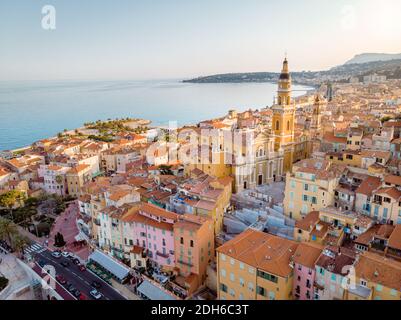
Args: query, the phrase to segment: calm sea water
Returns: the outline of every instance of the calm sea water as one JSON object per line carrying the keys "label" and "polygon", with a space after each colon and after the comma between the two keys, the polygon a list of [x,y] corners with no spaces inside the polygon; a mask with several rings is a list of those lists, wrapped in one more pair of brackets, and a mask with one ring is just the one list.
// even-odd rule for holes
{"label": "calm sea water", "polygon": [[[37,140],[55,135],[65,129],[71,129],[82,126],[84,122],[120,117],[134,117],[152,120],[154,125],[168,125],[168,121],[176,121],[180,124],[189,124],[224,115],[231,109],[242,111],[250,108],[254,109],[261,108],[271,105],[277,89],[276,84],[264,83],[238,84],[200,84],[182,83],[178,80],[167,80],[163,81],[78,81],[48,82],[41,81],[29,82],[0,82],[0,150],[6,150],[26,146]],[[294,86],[294,97],[304,94],[309,88],[301,86]]]}

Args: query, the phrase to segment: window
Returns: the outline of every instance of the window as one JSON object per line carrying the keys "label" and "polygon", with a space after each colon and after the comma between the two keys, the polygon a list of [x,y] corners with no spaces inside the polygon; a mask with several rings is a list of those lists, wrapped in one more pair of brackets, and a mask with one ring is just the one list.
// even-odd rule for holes
{"label": "window", "polygon": [[383,285],[377,284],[376,289],[377,291],[381,292],[383,287],[381,286]]}
{"label": "window", "polygon": [[192,240],[190,240],[190,247],[194,247],[194,241]]}
{"label": "window", "polygon": [[220,255],[222,261],[226,261],[226,256],[223,254]]}
{"label": "window", "polygon": [[307,191],[309,190],[309,188],[308,184],[304,184],[304,190]]}
{"label": "window", "polygon": [[239,278],[239,282],[242,287],[244,287],[245,284],[243,278]]}
{"label": "window", "polygon": [[221,269],[221,275],[222,277],[226,277],[226,270],[225,269]]}
{"label": "window", "polygon": [[280,130],[280,127],[278,119],[276,122],[276,130]]}
{"label": "window", "polygon": [[254,291],[254,286],[252,282],[249,282],[248,285],[248,290],[252,292]]}
{"label": "window", "polygon": [[235,291],[232,289],[230,289],[230,295],[233,297],[235,297]]}
{"label": "window", "polygon": [[393,289],[392,288],[390,292],[391,296],[396,296],[397,294],[397,290]]}
{"label": "window", "polygon": [[257,294],[262,296],[266,297],[267,293],[265,289],[265,288],[258,286],[257,287]]}
{"label": "window", "polygon": [[336,275],[334,274],[331,275],[331,280],[335,282],[336,282]]}
{"label": "window", "polygon": [[230,264],[233,266],[235,264],[235,260],[231,258],[230,260]]}
{"label": "window", "polygon": [[228,291],[228,289],[226,285],[221,283],[220,286],[220,290],[227,293]]}
{"label": "window", "polygon": [[254,269],[251,267],[249,267],[248,271],[251,275],[252,274],[254,273]]}
{"label": "window", "polygon": [[234,273],[231,272],[230,275],[230,280],[234,282],[235,281],[235,277]]}
{"label": "window", "polygon": [[244,270],[244,265],[241,261],[240,263],[240,269],[243,270]]}
{"label": "window", "polygon": [[180,244],[184,244],[184,240],[182,236],[180,239]]}
{"label": "window", "polygon": [[278,278],[275,276],[265,272],[258,270],[257,273],[258,277],[261,277],[262,278],[270,281],[276,283],[278,282]]}

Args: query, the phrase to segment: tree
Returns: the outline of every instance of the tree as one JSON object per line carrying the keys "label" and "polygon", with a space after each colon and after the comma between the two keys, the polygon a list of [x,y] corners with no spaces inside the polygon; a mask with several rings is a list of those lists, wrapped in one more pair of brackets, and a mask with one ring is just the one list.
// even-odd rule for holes
{"label": "tree", "polygon": [[12,218],[12,210],[14,206],[18,203],[20,206],[25,197],[24,193],[18,190],[12,190],[7,192],[0,195],[0,206],[2,207],[6,207],[9,209],[10,213],[10,217]]}
{"label": "tree", "polygon": [[26,247],[28,243],[27,239],[19,234],[15,234],[12,240],[12,246],[15,251],[21,256],[23,253],[24,248]]}
{"label": "tree", "polygon": [[57,247],[62,247],[67,243],[64,240],[63,236],[59,231],[55,236],[55,240],[54,245]]}
{"label": "tree", "polygon": [[0,238],[7,241],[10,245],[12,247],[13,237],[18,234],[17,228],[15,224],[11,221],[7,219],[3,218],[0,218]]}

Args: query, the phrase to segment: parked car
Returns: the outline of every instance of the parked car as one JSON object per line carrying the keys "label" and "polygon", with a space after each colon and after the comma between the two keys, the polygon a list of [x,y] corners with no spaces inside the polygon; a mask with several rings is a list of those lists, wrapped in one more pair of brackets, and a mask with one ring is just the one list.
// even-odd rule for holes
{"label": "parked car", "polygon": [[61,253],[63,257],[66,257],[67,258],[72,255],[70,252],[65,251]]}
{"label": "parked car", "polygon": [[68,265],[70,265],[68,261],[62,261],[60,264],[64,267],[66,268],[70,266]]}
{"label": "parked car", "polygon": [[81,294],[81,292],[77,289],[76,289],[72,292],[71,293],[77,298],[79,298]]}
{"label": "parked car", "polygon": [[61,253],[59,251],[55,251],[50,254],[55,258],[60,258],[61,257]]}
{"label": "parked car", "polygon": [[75,258],[72,260],[75,265],[79,265],[80,264],[80,260],[76,258]]}
{"label": "parked car", "polygon": [[47,263],[43,260],[39,260],[38,262],[39,266],[43,268],[46,264]]}
{"label": "parked car", "polygon": [[86,272],[86,266],[82,264],[78,265],[80,271],[84,272],[85,270]]}
{"label": "parked car", "polygon": [[76,291],[76,289],[72,284],[68,286],[67,289],[70,293],[72,293]]}
{"label": "parked car", "polygon": [[92,287],[96,289],[102,288],[101,287],[102,285],[98,282],[97,281],[93,281],[91,284]]}
{"label": "parked car", "polygon": [[102,298],[102,294],[98,291],[96,289],[92,289],[94,290],[90,291],[90,295],[97,300],[101,299]]}
{"label": "parked car", "polygon": [[61,275],[56,275],[56,280],[62,285],[66,284],[67,282],[65,278]]}

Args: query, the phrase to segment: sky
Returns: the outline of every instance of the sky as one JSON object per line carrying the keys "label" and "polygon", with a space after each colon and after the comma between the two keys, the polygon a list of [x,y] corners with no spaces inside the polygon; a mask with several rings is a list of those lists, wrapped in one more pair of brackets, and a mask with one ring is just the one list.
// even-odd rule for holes
{"label": "sky", "polygon": [[[119,79],[157,79],[188,78],[219,73],[238,72],[279,71],[286,52],[293,71],[312,70],[324,70],[343,63],[357,54],[367,52],[401,53],[401,21],[398,16],[401,11],[401,1],[396,0],[226,0],[22,0],[0,0],[0,80],[43,80],[88,79],[110,80]],[[42,7],[51,4],[55,9],[55,30],[47,30],[42,27]]]}

